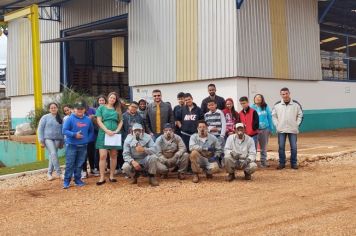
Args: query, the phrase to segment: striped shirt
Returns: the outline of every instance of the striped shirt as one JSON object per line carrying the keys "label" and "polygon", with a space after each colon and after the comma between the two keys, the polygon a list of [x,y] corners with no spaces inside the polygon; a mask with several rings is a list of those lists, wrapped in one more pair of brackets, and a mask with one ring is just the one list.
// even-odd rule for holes
{"label": "striped shirt", "polygon": [[[208,125],[208,129],[211,134],[215,136],[225,136],[226,128],[226,122],[224,114],[221,110],[217,109],[214,113],[210,111],[206,113],[205,112],[204,118]],[[216,128],[219,130],[217,131],[210,131],[212,128]]]}

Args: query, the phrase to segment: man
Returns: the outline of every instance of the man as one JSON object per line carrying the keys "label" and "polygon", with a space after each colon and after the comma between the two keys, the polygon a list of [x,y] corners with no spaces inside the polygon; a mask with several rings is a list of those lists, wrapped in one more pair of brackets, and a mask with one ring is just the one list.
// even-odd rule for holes
{"label": "man", "polygon": [[240,118],[241,122],[245,125],[245,133],[248,135],[254,140],[255,144],[255,148],[257,149],[257,143],[259,123],[259,118],[258,114],[254,109],[249,106],[249,102],[247,97],[245,96],[244,96],[239,99],[239,101],[242,108],[242,109],[239,113]]}
{"label": "man", "polygon": [[135,123],[132,128],[133,129],[132,134],[129,134],[125,140],[124,144],[123,157],[125,162],[122,168],[124,173],[132,178],[131,184],[137,184],[137,180],[141,172],[144,171],[148,172],[150,186],[158,186],[159,184],[155,177],[157,169],[157,158],[155,154],[154,147],[154,143],[150,135],[146,134],[143,129],[142,125]]}
{"label": "man", "polygon": [[272,110],[272,119],[277,131],[278,136],[279,152],[279,166],[276,168],[279,170],[284,169],[286,160],[285,148],[286,138],[288,137],[291,149],[291,169],[298,169],[297,158],[297,135],[299,132],[299,127],[302,122],[303,118],[303,113],[301,105],[296,101],[291,99],[290,92],[288,88],[283,88],[279,91],[282,98],[281,101],[277,102],[274,106]]}
{"label": "man", "polygon": [[183,180],[185,179],[185,173],[187,170],[189,158],[189,154],[186,152],[186,148],[181,137],[174,133],[173,128],[170,123],[164,124],[164,131],[163,129],[164,134],[158,137],[155,143],[156,150],[158,159],[158,172],[164,175],[165,179],[168,176],[169,168],[178,168],[178,179]]}
{"label": "man", "polygon": [[181,132],[181,136],[186,147],[189,152],[189,142],[191,135],[193,135],[197,130],[198,125],[198,121],[204,119],[204,114],[198,106],[193,102],[193,98],[191,94],[186,92],[185,97],[185,106],[182,107],[180,116],[177,121],[178,127],[180,127]]}
{"label": "man", "polygon": [[199,178],[199,173],[202,172],[202,168],[205,171],[207,179],[211,179],[213,177],[212,175],[213,163],[217,163],[218,159],[220,159],[222,153],[221,144],[215,136],[208,133],[208,128],[207,124],[204,120],[198,121],[198,133],[194,134],[191,136],[189,145],[191,152],[190,156],[191,166],[194,175],[193,180],[194,183],[198,183],[200,179]]}
{"label": "man", "polygon": [[208,101],[213,100],[216,102],[217,106],[218,109],[223,110],[225,107],[225,100],[224,98],[217,95],[216,94],[216,88],[215,84],[209,84],[208,87],[209,96],[207,97],[202,101],[201,108],[204,114],[208,112]]}
{"label": "man", "polygon": [[175,128],[176,135],[177,134],[181,136],[180,126],[179,128],[178,123],[179,125],[178,120],[180,119],[182,108],[185,104],[185,97],[184,99],[185,93],[181,92],[177,94],[177,97],[178,105],[175,106],[173,110],[174,117],[175,123],[176,130]]}
{"label": "man", "polygon": [[235,178],[235,169],[242,169],[244,172],[246,180],[251,180],[251,176],[257,168],[257,164],[255,163],[256,157],[256,153],[255,144],[252,138],[245,134],[245,125],[241,123],[237,123],[235,127],[235,134],[230,135],[227,140],[224,151],[225,155],[224,158],[225,164],[225,168],[228,174],[226,178],[227,181],[233,181]]}
{"label": "man", "polygon": [[163,129],[163,125],[166,123],[170,123],[174,126],[174,118],[172,109],[170,104],[163,102],[161,96],[161,91],[159,90],[153,90],[152,95],[155,101],[149,104],[148,103],[146,114],[146,132],[152,136],[154,140],[159,136],[162,134]]}
{"label": "man", "polygon": [[144,125],[143,119],[141,116],[137,111],[139,106],[137,102],[134,101],[130,103],[130,104],[127,111],[124,113],[122,119],[123,119],[122,136],[122,140],[125,140],[128,134],[131,133],[132,126],[136,123],[141,124],[143,127]]}
{"label": "man", "polygon": [[209,133],[215,136],[220,142],[221,146],[223,146],[224,145],[226,129],[226,121],[224,113],[221,110],[217,109],[217,105],[215,101],[216,100],[212,100],[208,101],[208,107],[209,111],[204,115],[204,119],[208,125],[208,129]]}

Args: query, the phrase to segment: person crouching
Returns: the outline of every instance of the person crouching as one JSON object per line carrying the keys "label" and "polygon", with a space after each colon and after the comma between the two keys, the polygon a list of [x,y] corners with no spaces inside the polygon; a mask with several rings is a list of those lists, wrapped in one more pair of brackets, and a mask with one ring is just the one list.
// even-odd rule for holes
{"label": "person crouching", "polygon": [[179,135],[175,134],[174,133],[171,123],[166,123],[163,130],[164,134],[158,137],[155,143],[156,150],[158,159],[158,172],[164,175],[165,179],[168,176],[169,168],[178,167],[178,179],[183,180],[185,179],[185,173],[188,167],[189,155],[187,152],[186,147],[182,139]]}
{"label": "person crouching", "polygon": [[150,186],[158,186],[159,184],[155,177],[157,170],[157,158],[155,154],[155,149],[153,140],[151,136],[145,133],[141,124],[135,123],[132,127],[132,133],[127,136],[124,142],[123,158],[125,162],[122,168],[124,173],[132,178],[131,184],[137,184],[137,180],[140,175],[142,171],[148,172]]}
{"label": "person crouching", "polygon": [[92,122],[89,117],[85,116],[85,112],[86,104],[84,101],[77,101],[74,105],[74,113],[72,113],[64,123],[63,128],[63,133],[66,137],[65,142],[65,149],[66,163],[64,179],[63,188],[67,190],[70,186],[71,179],[74,171],[74,181],[75,185],[82,187],[86,184],[81,180],[81,172],[83,164],[86,158],[87,152],[87,145],[93,137],[94,133],[94,127]]}
{"label": "person crouching", "polygon": [[194,174],[193,179],[193,183],[198,183],[200,179],[198,174],[202,172],[202,168],[205,171],[207,179],[211,179],[213,177],[212,172],[213,167],[215,162],[218,162],[221,156],[222,150],[220,141],[213,135],[208,133],[208,124],[203,120],[198,121],[198,133],[193,134],[190,139],[189,146],[190,151],[191,149],[190,159],[191,163],[191,167]]}
{"label": "person crouching", "polygon": [[235,134],[230,135],[227,140],[225,146],[224,152],[225,154],[224,158],[225,164],[225,168],[228,174],[225,181],[233,181],[235,178],[235,169],[242,169],[244,172],[246,180],[251,180],[251,176],[257,168],[257,164],[255,163],[256,157],[256,152],[254,140],[252,138],[245,134],[245,126],[241,123],[237,123],[235,127],[236,127]]}

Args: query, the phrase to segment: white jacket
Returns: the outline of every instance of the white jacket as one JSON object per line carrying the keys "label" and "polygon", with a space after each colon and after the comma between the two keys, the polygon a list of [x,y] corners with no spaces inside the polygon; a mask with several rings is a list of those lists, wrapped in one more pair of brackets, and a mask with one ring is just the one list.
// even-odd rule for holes
{"label": "white jacket", "polygon": [[248,158],[251,162],[255,162],[256,158],[256,150],[254,140],[249,136],[245,134],[244,140],[243,141],[239,140],[237,134],[231,134],[227,139],[224,150],[225,156],[226,157],[230,157],[232,151],[239,155],[241,160]]}
{"label": "white jacket", "polygon": [[299,133],[299,127],[303,119],[303,113],[301,105],[296,101],[291,99],[289,104],[287,106],[283,100],[280,101],[275,104],[272,111],[272,119],[278,133],[291,133],[295,134]]}

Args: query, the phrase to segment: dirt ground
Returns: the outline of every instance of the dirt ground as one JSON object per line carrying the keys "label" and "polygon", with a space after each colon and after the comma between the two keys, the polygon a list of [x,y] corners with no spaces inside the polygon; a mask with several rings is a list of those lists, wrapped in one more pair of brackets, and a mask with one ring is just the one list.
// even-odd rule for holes
{"label": "dirt ground", "polygon": [[[276,171],[277,161],[271,161],[272,166],[267,169],[259,169],[254,175],[252,181],[243,181],[241,171],[237,180],[231,183],[224,182],[225,173],[217,173],[213,179],[208,181],[203,176],[201,184],[192,184],[190,175],[186,181],[178,181],[173,173],[168,180],[160,180],[160,186],[155,188],[150,187],[145,178],[140,178],[138,186],[129,185],[127,179],[118,176],[119,183],[108,183],[99,187],[95,185],[97,178],[91,177],[85,181],[89,184],[81,188],[73,186],[67,190],[60,189],[62,184],[58,179],[48,183],[43,175],[26,176],[15,179],[0,181],[0,235],[74,235],[244,235],[356,235],[356,152],[351,150],[356,148],[356,130],[345,130],[341,133],[337,131],[300,135],[299,141],[300,155],[304,155],[306,164],[298,170],[286,169],[282,171]],[[316,161],[307,161],[312,155],[327,156],[331,158],[321,158]],[[276,147],[272,138],[270,155],[275,155]]]}

